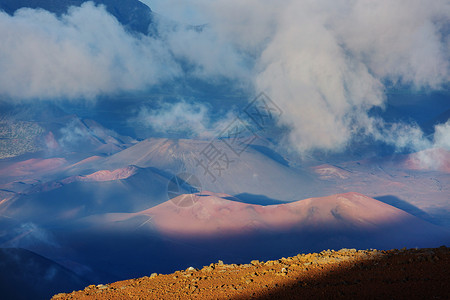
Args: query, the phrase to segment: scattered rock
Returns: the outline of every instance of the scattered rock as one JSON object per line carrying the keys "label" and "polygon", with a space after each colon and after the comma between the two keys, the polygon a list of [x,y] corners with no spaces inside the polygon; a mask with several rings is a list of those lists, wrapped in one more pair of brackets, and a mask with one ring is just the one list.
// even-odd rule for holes
{"label": "scattered rock", "polygon": [[205,266],[204,271],[209,272],[211,272],[215,269],[213,267],[209,266],[207,267],[206,268]]}
{"label": "scattered rock", "polygon": [[108,285],[107,285],[100,284],[96,286],[98,288],[96,289],[104,290],[102,289],[107,289],[108,287]]}
{"label": "scattered rock", "polygon": [[[448,293],[444,293],[447,285],[445,281],[448,277],[450,254],[448,248],[431,249],[392,250],[388,251],[344,249],[338,251],[326,250],[320,253],[300,254],[294,257],[284,258],[274,261],[261,262],[253,259],[250,264],[237,265],[233,264],[225,265],[223,261],[203,267],[200,273],[196,268],[190,267],[184,271],[177,271],[170,275],[164,276],[154,273],[149,277],[124,281],[110,285],[90,285],[82,291],[55,295],[53,299],[97,299],[101,300],[123,298],[144,299],[149,297],[161,299],[209,298],[213,299],[232,298],[265,298],[263,293],[269,293],[269,298],[280,299],[289,298],[289,292],[304,298],[314,298],[318,295],[323,299],[332,297],[345,298],[370,298],[367,293],[374,293],[381,298],[405,298],[402,293],[410,293],[410,298],[438,298],[445,299]],[[157,276],[161,276],[156,280],[148,280]],[[434,283],[436,288],[429,288]]]}

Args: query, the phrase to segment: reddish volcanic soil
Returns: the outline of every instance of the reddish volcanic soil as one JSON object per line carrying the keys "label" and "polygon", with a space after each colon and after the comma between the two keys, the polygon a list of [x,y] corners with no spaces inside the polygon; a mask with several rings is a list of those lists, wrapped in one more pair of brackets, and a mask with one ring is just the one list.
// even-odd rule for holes
{"label": "reddish volcanic soil", "polygon": [[101,170],[91,174],[83,176],[72,176],[61,181],[66,184],[77,181],[87,181],[96,182],[109,181],[120,180],[125,179],[130,177],[136,173],[136,167],[130,166],[129,167],[117,169],[112,171],[108,170]]}
{"label": "reddish volcanic soil", "polygon": [[[136,213],[112,213],[99,216],[87,217],[86,221],[96,224],[107,224],[112,227],[131,222],[138,216],[144,216],[152,221],[147,225],[156,229],[165,236],[178,237],[208,237],[220,235],[250,234],[256,230],[278,230],[284,232],[291,230],[306,232],[313,230],[319,230],[325,226],[348,233],[358,230],[369,232],[379,231],[378,239],[395,236],[402,238],[409,235],[413,232],[419,237],[425,237],[430,233],[437,233],[440,229],[435,226],[394,207],[377,200],[358,193],[352,193],[338,194],[325,197],[311,198],[289,203],[265,206],[249,204],[230,200],[230,195],[204,191],[198,194],[184,194],[149,209]],[[387,226],[391,227],[389,231],[384,230]],[[183,207],[184,202],[191,205]],[[418,244],[409,244],[413,246]]]}
{"label": "reddish volcanic soil", "polygon": [[64,158],[52,158],[48,159],[31,159],[15,163],[11,165],[0,170],[0,176],[24,176],[39,173],[48,172],[57,169],[67,163]]}
{"label": "reddish volcanic soil", "polygon": [[337,251],[330,250],[319,253],[298,255],[294,257],[265,262],[253,261],[249,264],[242,265],[217,263],[206,266],[199,270],[191,268],[166,275],[153,274],[149,277],[128,280],[105,285],[92,285],[81,291],[55,295],[52,299],[249,299],[408,299],[448,299],[450,292],[449,280],[450,276],[450,249],[445,247],[433,249],[392,250],[388,251],[344,249]]}

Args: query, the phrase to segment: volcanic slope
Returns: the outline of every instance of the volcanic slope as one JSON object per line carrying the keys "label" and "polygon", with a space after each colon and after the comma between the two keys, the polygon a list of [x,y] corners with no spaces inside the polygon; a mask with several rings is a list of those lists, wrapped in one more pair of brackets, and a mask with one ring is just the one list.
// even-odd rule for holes
{"label": "volcanic slope", "polygon": [[[187,173],[195,175],[201,183],[203,189],[237,196],[240,200],[245,202],[253,198],[267,199],[265,205],[281,201],[293,201],[299,198],[306,198],[320,193],[319,182],[311,177],[309,170],[293,169],[268,155],[246,145],[238,155],[226,144],[219,140],[214,140],[212,145],[210,141],[201,140],[152,138],[143,141],[109,157],[101,162],[98,168],[109,169],[119,168],[129,165],[135,165],[143,168],[152,167],[171,174]],[[218,158],[212,162],[207,160],[212,157]]]}
{"label": "volcanic slope", "polygon": [[[137,230],[163,236],[173,242],[192,246],[192,250],[197,253],[189,253],[190,247],[179,248],[186,261],[200,264],[207,258],[211,259],[219,257],[236,259],[240,261],[252,258],[266,259],[299,251],[318,251],[322,249],[347,247],[388,249],[398,247],[432,247],[450,242],[450,232],[444,228],[431,224],[390,205],[358,193],[339,194],[326,197],[312,198],[285,204],[265,206],[255,205],[231,201],[229,195],[206,192],[196,195],[183,195],[144,211],[129,214],[119,213],[90,216],[80,220],[80,226],[94,232],[100,229],[110,233]],[[188,197],[194,197],[194,205],[183,207],[178,205]],[[196,257],[199,253],[203,253],[204,257]]]}

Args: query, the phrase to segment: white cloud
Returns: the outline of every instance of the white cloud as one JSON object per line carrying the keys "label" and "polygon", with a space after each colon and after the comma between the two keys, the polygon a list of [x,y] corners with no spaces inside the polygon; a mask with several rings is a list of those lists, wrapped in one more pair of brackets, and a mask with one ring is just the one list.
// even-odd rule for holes
{"label": "white cloud", "polygon": [[[44,11],[22,10],[13,17],[0,14],[0,37],[2,41],[0,56],[0,93],[19,98],[91,97],[120,90],[135,90],[183,75],[192,75],[208,81],[227,78],[253,84],[253,92],[265,91],[284,112],[281,124],[290,126],[289,143],[300,152],[307,152],[314,149],[343,150],[356,134],[364,133],[402,148],[422,149],[427,143],[419,129],[413,125],[395,124],[389,126],[368,116],[368,111],[375,106],[383,106],[385,102],[385,82],[407,84],[419,89],[436,89],[449,82],[450,72],[449,60],[450,50],[449,26],[450,22],[450,3],[445,0],[426,1],[418,0],[289,0],[281,2],[265,0],[232,1],[228,0],[195,0],[191,1],[167,0],[148,3],[153,10],[183,24],[208,24],[202,31],[187,30],[185,26],[166,26],[165,20],[158,24],[162,40],[130,35],[104,9],[88,4],[74,9],[60,19]],[[168,125],[188,124],[189,130],[200,132],[208,129],[208,110],[196,105],[187,107],[182,103],[157,113],[141,112],[164,130]],[[190,64],[189,74],[181,74],[179,60]]]}
{"label": "white cloud", "polygon": [[[286,1],[281,2],[261,0],[237,1],[222,0],[210,1],[199,0],[188,2],[171,0],[158,8],[165,9],[174,18],[178,17],[185,22],[191,17],[193,21],[200,20],[208,24],[210,32],[201,36],[206,39],[213,37],[222,42],[209,44],[208,49],[211,54],[218,50],[213,46],[230,45],[237,52],[254,58],[251,76],[256,90],[266,92],[284,111],[282,123],[292,128],[289,138],[290,143],[298,150],[302,152],[314,149],[343,150],[356,133],[364,132],[377,138],[396,145],[400,148],[411,147],[415,149],[425,144],[421,131],[416,126],[401,124],[389,126],[368,116],[368,111],[375,106],[383,106],[385,102],[385,82],[406,84],[418,89],[436,89],[449,82],[449,44],[450,2],[438,0],[431,3],[418,0],[410,1],[405,0],[387,1],[352,0]],[[216,63],[228,68],[231,61],[215,59]],[[168,9],[176,6],[175,13]],[[223,73],[234,75],[232,71]],[[189,44],[187,38],[183,44]],[[197,14],[188,13],[194,10]]]}
{"label": "white cloud", "polygon": [[145,107],[140,109],[136,118],[132,122],[151,128],[157,132],[166,132],[192,134],[204,134],[207,132],[207,128],[210,121],[208,115],[208,109],[205,105],[199,104],[193,104],[183,101],[172,104],[166,103],[159,109],[155,109],[151,110]]}
{"label": "white cloud", "polygon": [[175,103],[163,103],[160,108],[154,109],[143,107],[139,110],[136,117],[129,122],[132,124],[152,129],[156,132],[170,133],[181,134],[186,137],[211,138],[218,134],[220,130],[224,129],[227,124],[231,122],[234,116],[231,112],[217,119],[212,120],[210,117],[210,110],[206,105],[198,103],[192,103],[183,100]]}
{"label": "white cloud", "polygon": [[164,30],[163,24],[160,28],[162,33],[162,38],[167,46],[177,59],[183,60],[183,62],[188,64],[190,69],[188,74],[209,81],[216,79],[220,80],[225,78],[242,81],[247,81],[251,75],[251,71],[246,62],[248,59],[246,54],[238,52],[229,41],[223,39],[211,28],[207,26],[201,31],[193,30],[183,26],[179,26],[172,30]]}
{"label": "white cloud", "polygon": [[20,9],[12,17],[0,11],[0,38],[2,42],[0,48],[0,94],[17,99],[42,98],[48,99],[63,98],[92,98],[103,93],[110,93],[123,90],[139,90],[173,77],[179,73],[179,68],[173,61],[170,54],[159,41],[146,36],[130,35],[102,6],[96,7],[90,2],[78,7],[71,8],[68,13],[60,18],[44,10]]}
{"label": "white cloud", "polygon": [[427,147],[421,148],[425,150],[412,154],[411,157],[412,161],[419,167],[423,169],[434,170],[442,170],[448,172],[450,167],[450,121],[445,122],[447,123],[436,125],[435,128],[435,132],[433,137],[433,141],[428,144]]}
{"label": "white cloud", "polygon": [[434,143],[435,147],[443,148],[444,149],[450,151],[450,121],[448,121],[444,124],[440,124],[435,127],[434,139]]}

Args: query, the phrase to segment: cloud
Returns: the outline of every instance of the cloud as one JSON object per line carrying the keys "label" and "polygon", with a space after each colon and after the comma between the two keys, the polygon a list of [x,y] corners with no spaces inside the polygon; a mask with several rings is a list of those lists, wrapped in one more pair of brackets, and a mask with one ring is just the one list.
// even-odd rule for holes
{"label": "cloud", "polygon": [[430,170],[438,170],[446,172],[450,172],[450,121],[444,124],[440,124],[435,127],[435,131],[432,142],[430,142],[428,146],[424,148],[424,150],[411,154],[411,161],[414,167],[421,169]]}
{"label": "cloud", "polygon": [[159,37],[155,38],[137,33],[129,33],[102,5],[98,6],[89,1],[78,7],[71,7],[66,14],[59,17],[45,10],[25,8],[19,10],[12,16],[0,11],[0,37],[2,41],[0,55],[0,95],[14,99],[70,99],[85,98],[92,99],[100,95],[124,91],[143,90],[169,81],[173,83],[179,78],[186,75],[211,81],[226,78],[243,81],[249,78],[250,69],[246,64],[246,55],[236,52],[232,44],[218,36],[208,27],[201,32],[185,25],[175,26],[165,17],[155,18],[154,26],[158,27]]}
{"label": "cloud", "polygon": [[435,131],[432,143],[423,151],[418,152],[412,155],[412,159],[415,160],[416,164],[422,168],[426,169],[435,170],[441,170],[446,172],[450,172],[450,121],[448,121],[444,124],[440,124],[435,126]]}
{"label": "cloud", "polygon": [[[285,142],[302,154],[317,149],[331,151],[342,151],[358,136],[362,134],[401,148],[421,149],[428,143],[419,128],[411,124],[388,124],[369,115],[371,108],[384,106],[386,102],[386,88],[393,86],[407,86],[417,90],[439,89],[450,82],[450,3],[445,0],[436,0],[431,3],[419,0],[317,0],[287,0],[282,3],[266,0],[231,1],[227,0],[155,1],[152,9],[162,15],[166,14],[176,22],[172,23],[163,17],[157,18],[159,38],[130,34],[102,7],[97,7],[90,3],[72,9],[60,18],[41,10],[21,9],[13,17],[0,13],[0,37],[2,41],[0,56],[0,93],[15,98],[65,98],[94,97],[101,94],[142,89],[167,81],[177,84],[177,79],[192,77],[215,83],[225,79],[241,83],[247,90],[249,100],[254,94],[265,92],[284,112],[279,125],[291,128]],[[178,127],[200,136],[211,127],[211,110],[201,104],[182,102],[156,112],[143,109],[137,118],[157,130],[171,130]],[[200,30],[194,29],[186,24],[207,24]]]}
{"label": "cloud", "polygon": [[381,121],[381,126],[373,131],[372,135],[375,139],[384,141],[388,144],[396,146],[398,150],[409,150],[414,152],[409,155],[409,161],[413,164],[409,165],[414,169],[427,170],[440,170],[446,172],[450,172],[450,120],[443,124],[436,125],[434,129],[434,133],[430,138],[426,138],[419,126],[413,124],[395,123],[388,126]]}
{"label": "cloud", "polygon": [[[410,147],[419,150],[425,142],[419,127],[409,124],[386,124],[381,120],[370,117],[368,113],[372,107],[384,107],[386,100],[385,87],[394,85],[409,86],[415,89],[438,89],[449,82],[450,69],[449,64],[449,46],[450,2],[437,0],[430,3],[418,0],[409,1],[405,0],[387,1],[351,0],[285,1],[281,4],[273,1],[230,1],[220,0],[212,1],[196,0],[183,5],[183,1],[171,0],[164,5],[157,1],[160,8],[177,7],[174,11],[170,11],[171,17],[186,21],[190,19],[208,24],[209,34],[198,33],[197,41],[202,38],[220,40],[209,44],[208,51],[213,53],[224,44],[233,49],[232,53],[240,53],[253,59],[249,73],[255,92],[264,91],[281,107],[284,112],[281,124],[291,127],[288,142],[301,153],[316,149],[336,151],[345,149],[356,135],[363,133],[401,148]],[[229,64],[236,67],[236,61],[227,58],[212,61],[229,69],[223,74],[231,74]],[[182,42],[189,49],[189,38]],[[206,74],[215,67],[208,66],[205,70]],[[201,56],[209,54],[201,51]]]}
{"label": "cloud", "polygon": [[130,120],[130,124],[150,128],[154,131],[160,133],[168,133],[175,134],[179,136],[203,138],[212,138],[229,123],[230,123],[234,115],[230,112],[221,117],[214,120],[210,118],[211,113],[209,108],[204,104],[182,100],[174,103],[162,103],[160,108],[150,109],[146,107],[142,107],[137,113],[136,117]]}
{"label": "cloud", "polygon": [[432,146],[432,142],[426,138],[421,128],[416,124],[408,124],[401,122],[386,124],[382,119],[373,119],[371,124],[372,125],[366,128],[366,134],[372,136],[375,140],[382,141],[389,145],[395,146],[397,151],[420,151]]}
{"label": "cloud", "polygon": [[449,62],[450,54],[448,41],[449,37],[450,5],[448,1],[435,1],[428,3],[419,0],[407,1],[403,0],[391,1],[383,0],[378,2],[366,1],[358,1],[348,9],[349,15],[336,21],[337,34],[341,40],[356,58],[366,64],[372,73],[377,77],[414,85],[419,88],[425,87],[438,88],[442,84],[449,81]]}
{"label": "cloud", "polygon": [[95,6],[91,1],[79,7],[71,7],[67,13],[59,18],[45,10],[21,9],[12,16],[0,11],[0,37],[2,41],[0,55],[0,94],[15,99],[24,99],[93,98],[97,95],[125,90],[140,90],[176,76],[179,72],[179,68],[165,47],[159,41],[147,36],[128,33],[115,18],[108,13],[103,6]]}
{"label": "cloud", "polygon": [[435,126],[434,140],[434,144],[436,148],[437,147],[445,149],[449,151],[450,151],[450,120],[444,124],[440,124]]}
{"label": "cloud", "polygon": [[140,109],[137,116],[133,121],[146,127],[150,127],[157,132],[170,132],[190,134],[195,133],[203,134],[207,132],[207,127],[210,122],[208,115],[208,109],[205,105],[196,103],[191,104],[183,101],[172,104],[163,103],[161,108],[152,110],[145,107]]}
{"label": "cloud", "polygon": [[178,60],[187,65],[187,70],[190,76],[209,81],[228,79],[232,79],[241,83],[248,81],[251,76],[252,71],[250,67],[251,62],[248,53],[240,52],[227,40],[218,35],[210,26],[205,26],[200,30],[195,30],[190,27],[180,26],[168,29],[162,21],[159,25],[159,31],[164,42],[171,52]]}
{"label": "cloud", "polygon": [[[278,29],[273,38],[261,55],[260,64],[262,71],[256,76],[257,87],[261,90],[266,90],[287,112],[285,120],[293,129],[290,135],[290,142],[303,152],[310,149],[341,150],[348,145],[355,133],[362,130],[368,133],[378,135],[380,131],[368,131],[378,121],[368,117],[368,111],[374,106],[383,106],[385,99],[383,82],[387,80],[413,85],[418,88],[426,87],[437,88],[449,78],[448,55],[440,41],[431,22],[432,18],[441,14],[439,6],[431,7],[419,2],[414,3],[397,1],[395,5],[385,1],[341,1],[337,4],[326,1],[312,2],[304,1],[295,1],[281,9]],[[392,142],[399,147],[405,147],[407,143],[416,142],[406,140],[410,134],[419,135],[416,127],[397,124],[389,129],[397,137]],[[386,131],[382,123],[381,132]]]}

